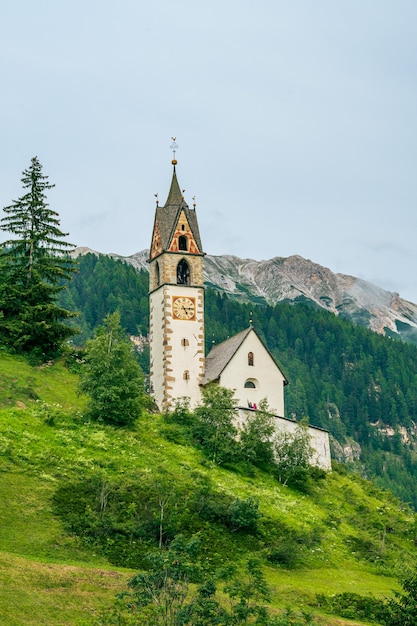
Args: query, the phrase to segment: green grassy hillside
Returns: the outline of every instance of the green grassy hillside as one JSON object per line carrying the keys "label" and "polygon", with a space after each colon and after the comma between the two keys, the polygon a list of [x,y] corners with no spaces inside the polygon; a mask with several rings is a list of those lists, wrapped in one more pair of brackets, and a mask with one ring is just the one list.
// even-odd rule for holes
{"label": "green grassy hillside", "polygon": [[[166,538],[178,532],[200,532],[208,565],[241,560],[253,554],[262,560],[273,595],[272,607],[278,610],[290,605],[314,612],[322,625],[362,624],[367,622],[344,620],[339,614],[327,615],[317,603],[316,594],[352,593],[385,597],[398,587],[397,579],[403,568],[416,562],[415,519],[410,510],[363,479],[350,477],[339,468],[316,483],[308,494],[302,494],[278,483],[274,478],[255,469],[221,468],[211,465],[198,450],[188,444],[178,425],[167,423],[161,415],[147,415],[131,431],[87,422],[83,417],[85,399],[77,395],[78,378],[60,363],[34,368],[23,361],[3,354],[0,358],[0,565],[0,623],[5,626],[91,624],[95,613],[110,604],[116,592],[123,590],[133,570],[141,566],[145,552],[157,543],[158,503],[166,493],[164,528]],[[258,502],[260,516],[255,527],[233,525],[228,514],[232,503],[246,502],[252,498]]]}

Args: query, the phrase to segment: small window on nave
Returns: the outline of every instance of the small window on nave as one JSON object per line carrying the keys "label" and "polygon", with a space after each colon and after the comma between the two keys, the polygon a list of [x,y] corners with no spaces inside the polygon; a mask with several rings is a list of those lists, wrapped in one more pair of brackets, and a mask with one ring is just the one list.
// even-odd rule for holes
{"label": "small window on nave", "polygon": [[251,389],[255,389],[256,387],[256,385],[254,381],[252,380],[247,380],[244,385],[244,388]]}
{"label": "small window on nave", "polygon": [[248,365],[250,366],[254,366],[254,356],[253,352],[249,352],[248,355]]}

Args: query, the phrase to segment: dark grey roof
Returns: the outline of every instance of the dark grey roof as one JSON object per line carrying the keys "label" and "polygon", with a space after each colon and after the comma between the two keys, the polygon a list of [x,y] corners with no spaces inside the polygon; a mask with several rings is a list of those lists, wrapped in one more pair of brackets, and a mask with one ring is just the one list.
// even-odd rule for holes
{"label": "dark grey roof", "polygon": [[215,380],[217,380],[224,369],[243,342],[251,330],[251,327],[213,347],[205,359],[205,375],[202,384],[204,385]]}
{"label": "dark grey roof", "polygon": [[250,332],[254,332],[271,357],[273,361],[284,376],[284,384],[288,384],[288,381],[282,371],[276,363],[274,359],[253,327],[251,325],[250,327],[227,340],[213,347],[205,359],[205,375],[201,385],[205,385],[218,379],[225,368],[244,341]]}
{"label": "dark grey roof", "polygon": [[175,164],[174,166],[173,175],[169,192],[167,200],[164,207],[173,206],[177,207],[183,203],[187,206],[184,200],[183,195],[179,186],[176,174]]}
{"label": "dark grey roof", "polygon": [[194,209],[190,209],[184,199],[180,188],[178,182],[174,165],[173,175],[167,200],[164,207],[157,207],[156,211],[155,220],[159,226],[161,240],[162,250],[165,251],[169,249],[180,215],[181,211],[184,211],[196,244],[200,252],[203,252],[199,230],[196,213]]}

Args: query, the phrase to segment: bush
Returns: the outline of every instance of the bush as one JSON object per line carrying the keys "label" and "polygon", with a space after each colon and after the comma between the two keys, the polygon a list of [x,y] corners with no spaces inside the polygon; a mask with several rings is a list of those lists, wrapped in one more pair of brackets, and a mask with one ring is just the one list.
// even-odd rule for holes
{"label": "bush", "polygon": [[328,596],[324,594],[318,594],[316,595],[318,605],[327,611],[348,619],[362,619],[368,621],[380,622],[385,623],[385,619],[387,612],[387,608],[385,602],[372,596],[364,596],[354,593],[345,592],[345,593]]}
{"label": "bush", "polygon": [[285,522],[273,523],[269,521],[263,521],[259,525],[259,532],[264,539],[265,545],[265,552],[267,560],[271,563],[280,565],[287,568],[293,568],[299,565],[303,560],[307,550],[319,545],[321,541],[321,531],[320,527],[314,527],[309,530],[302,530],[289,527]]}
{"label": "bush", "polygon": [[230,504],[228,511],[228,518],[230,526],[234,531],[241,530],[256,532],[257,528],[257,522],[260,516],[259,511],[259,503],[255,498],[250,497],[245,500],[237,499]]}

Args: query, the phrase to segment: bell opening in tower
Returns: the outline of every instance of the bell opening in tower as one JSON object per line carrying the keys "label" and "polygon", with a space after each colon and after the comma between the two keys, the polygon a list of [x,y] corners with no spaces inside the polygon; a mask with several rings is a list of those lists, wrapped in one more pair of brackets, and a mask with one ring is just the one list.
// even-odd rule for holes
{"label": "bell opening in tower", "polygon": [[177,270],[177,284],[182,285],[190,285],[190,269],[188,263],[183,259],[178,263]]}

